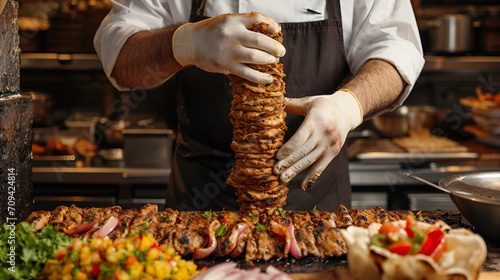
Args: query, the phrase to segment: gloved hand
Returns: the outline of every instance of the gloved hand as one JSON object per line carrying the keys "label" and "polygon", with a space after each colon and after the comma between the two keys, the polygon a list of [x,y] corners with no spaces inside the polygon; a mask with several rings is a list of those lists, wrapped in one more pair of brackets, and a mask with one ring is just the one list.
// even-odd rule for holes
{"label": "gloved hand", "polygon": [[206,71],[227,74],[233,74],[257,83],[269,83],[273,81],[271,75],[258,72],[244,64],[266,64],[275,62],[286,53],[283,45],[266,35],[248,30],[256,23],[264,22],[269,24],[268,28],[271,33],[278,32],[282,29],[277,22],[267,16],[257,13],[249,13],[247,14],[225,14],[194,23],[186,23],[180,26],[174,33],[172,41],[174,57],[182,66],[194,65]]}
{"label": "gloved hand", "polygon": [[363,112],[358,100],[350,91],[340,90],[331,95],[324,95],[299,98],[287,98],[285,111],[288,113],[301,115],[305,116],[305,119],[297,131],[280,149],[277,153],[278,162],[274,166],[273,170],[275,174],[280,175],[280,179],[285,182],[288,182],[300,172],[312,165],[312,167],[304,179],[301,185],[301,190],[306,190],[313,185],[313,184],[327,166],[340,151],[344,143],[349,131],[354,129],[362,122]]}

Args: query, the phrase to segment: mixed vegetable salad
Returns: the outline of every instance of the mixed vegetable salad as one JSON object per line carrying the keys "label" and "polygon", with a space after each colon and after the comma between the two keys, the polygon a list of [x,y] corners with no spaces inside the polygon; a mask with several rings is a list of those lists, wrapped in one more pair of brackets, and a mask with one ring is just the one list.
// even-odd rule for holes
{"label": "mixed vegetable salad", "polygon": [[401,255],[418,254],[423,254],[431,257],[437,261],[445,249],[446,239],[443,231],[436,226],[432,226],[424,230],[419,228],[416,219],[410,216],[406,216],[406,227],[403,228],[400,224],[392,223],[384,223],[378,231],[378,234],[372,235],[370,245],[381,247],[386,249],[393,253]]}
{"label": "mixed vegetable salad", "polygon": [[53,226],[45,226],[40,232],[36,232],[35,228],[24,222],[17,226],[10,228],[7,224],[3,224],[0,228],[0,239],[2,243],[0,247],[0,271],[1,279],[10,280],[20,280],[37,279],[37,275],[42,269],[44,265],[59,247],[67,247],[73,240],[73,238],[63,233],[57,231],[57,228]]}
{"label": "mixed vegetable salad", "polygon": [[112,240],[100,237],[88,240],[76,239],[66,248],[59,248],[54,257],[48,260],[38,279],[87,280],[93,279],[146,280],[166,279],[173,280],[187,280],[197,273],[197,265],[192,261],[186,261],[172,249],[156,243],[153,236],[145,232],[136,231],[123,238]]}

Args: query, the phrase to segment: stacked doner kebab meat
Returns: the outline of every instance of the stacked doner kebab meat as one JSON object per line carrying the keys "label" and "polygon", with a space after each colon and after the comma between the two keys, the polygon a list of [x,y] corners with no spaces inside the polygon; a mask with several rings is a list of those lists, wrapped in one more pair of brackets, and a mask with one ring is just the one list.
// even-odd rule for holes
{"label": "stacked doner kebab meat", "polygon": [[[285,132],[287,128],[285,122],[285,89],[283,64],[277,63],[262,65],[248,65],[258,71],[272,75],[274,82],[266,84],[257,84],[234,75],[228,75],[232,89],[233,100],[230,115],[230,119],[233,125],[233,140],[230,146],[235,153],[236,165],[229,176],[227,183],[235,188],[241,213],[257,215],[264,213],[270,213],[278,208],[282,208],[286,203],[288,188],[272,171],[274,165],[276,161],[275,156],[279,148],[283,145]],[[267,24],[261,23],[253,26],[252,31],[259,32],[269,36],[281,43],[283,40],[281,31],[276,33],[269,33]]]}

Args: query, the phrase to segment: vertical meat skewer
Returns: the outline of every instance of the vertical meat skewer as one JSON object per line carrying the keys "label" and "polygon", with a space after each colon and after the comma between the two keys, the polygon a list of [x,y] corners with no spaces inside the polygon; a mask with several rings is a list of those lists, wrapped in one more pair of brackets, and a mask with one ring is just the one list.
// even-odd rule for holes
{"label": "vertical meat skewer", "polygon": [[[250,67],[273,76],[273,82],[268,84],[257,84],[233,75],[228,75],[232,88],[233,100],[230,114],[230,118],[233,125],[233,140],[231,147],[235,153],[236,165],[229,177],[227,183],[237,188],[236,193],[241,213],[246,214],[251,213],[257,216],[262,213],[270,214],[277,208],[281,208],[285,205],[288,191],[286,184],[280,181],[278,176],[273,174],[272,167],[276,161],[275,156],[278,149],[283,145],[286,128],[285,121],[285,89],[283,65],[278,63],[263,65],[249,65]],[[269,33],[266,24],[262,23],[254,26],[251,30],[267,35],[281,43],[282,39],[282,33]]]}

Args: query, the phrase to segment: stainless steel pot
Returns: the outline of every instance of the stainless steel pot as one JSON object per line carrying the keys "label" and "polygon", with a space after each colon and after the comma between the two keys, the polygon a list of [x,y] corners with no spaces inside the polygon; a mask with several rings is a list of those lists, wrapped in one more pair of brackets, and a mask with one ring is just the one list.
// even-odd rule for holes
{"label": "stainless steel pot", "polygon": [[453,202],[466,219],[470,222],[485,239],[496,242],[500,242],[500,172],[481,172],[466,174],[449,176],[439,181],[439,186],[415,176],[407,174],[410,177],[447,193],[448,193]]}
{"label": "stainless steel pot", "polygon": [[426,128],[431,130],[437,126],[442,120],[444,115],[443,111],[437,108],[429,106],[401,106],[393,111],[385,113],[372,119],[373,120],[374,127],[385,136],[392,137],[397,137],[406,136],[410,130],[420,130]]}
{"label": "stainless steel pot", "polygon": [[472,50],[472,37],[471,39],[472,28],[470,16],[465,14],[444,14],[434,21],[429,30],[431,39],[430,45],[431,51],[445,53],[460,53],[467,52]]}

